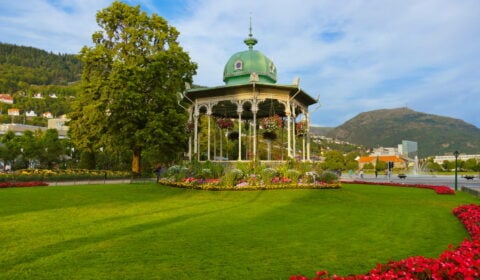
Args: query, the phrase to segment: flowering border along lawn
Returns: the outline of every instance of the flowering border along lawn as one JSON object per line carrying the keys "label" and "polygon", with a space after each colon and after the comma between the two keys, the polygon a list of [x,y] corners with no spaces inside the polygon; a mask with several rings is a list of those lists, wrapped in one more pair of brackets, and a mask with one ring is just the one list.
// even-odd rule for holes
{"label": "flowering border along lawn", "polygon": [[279,181],[272,180],[272,184],[255,185],[241,184],[233,186],[223,186],[219,179],[205,179],[187,178],[180,182],[172,181],[164,179],[160,179],[159,183],[166,186],[189,189],[193,189],[211,191],[239,191],[264,190],[287,189],[337,189],[341,188],[341,183],[339,182],[326,183],[322,182],[310,183],[301,183],[297,184],[289,182]]}
{"label": "flowering border along lawn", "polygon": [[1,182],[0,184],[0,188],[22,187],[31,187],[44,186],[48,186],[49,184],[45,182],[41,181],[30,181],[28,182]]}
{"label": "flowering border along lawn", "polygon": [[[390,261],[385,264],[379,264],[367,274],[361,275],[352,275],[343,277],[334,275],[330,276],[328,272],[320,270],[312,280],[328,279],[335,280],[356,280],[403,279],[460,279],[469,280],[480,279],[480,205],[472,204],[457,207],[452,212],[464,225],[471,236],[471,239],[465,239],[460,245],[455,248],[451,245],[445,252],[440,255],[438,259],[421,257],[423,256],[410,257],[406,259],[398,261]],[[311,278],[304,276],[294,276],[290,276],[290,280],[307,280]]]}
{"label": "flowering border along lawn", "polygon": [[342,181],[342,184],[357,184],[378,185],[386,186],[405,187],[410,187],[419,188],[430,189],[434,190],[437,194],[455,194],[454,190],[447,186],[430,185],[418,184],[405,184],[401,183],[381,182],[377,182],[359,181],[353,180],[355,181]]}

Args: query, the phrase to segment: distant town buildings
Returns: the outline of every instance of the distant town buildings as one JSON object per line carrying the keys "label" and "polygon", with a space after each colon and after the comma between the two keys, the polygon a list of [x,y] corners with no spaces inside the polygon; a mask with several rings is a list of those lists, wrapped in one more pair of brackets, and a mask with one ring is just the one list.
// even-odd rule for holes
{"label": "distant town buildings", "polygon": [[31,131],[36,131],[38,130],[45,131],[48,129],[56,129],[58,132],[60,140],[61,139],[67,138],[67,133],[70,128],[64,124],[70,120],[64,115],[59,118],[52,118],[48,120],[48,126],[46,127],[29,125],[19,124],[0,124],[0,136],[8,132],[9,131],[13,131],[17,135],[23,135],[23,132],[28,130]]}
{"label": "distant town buildings", "polygon": [[13,116],[19,116],[20,114],[20,110],[17,108],[9,108],[8,111],[8,115]]}
{"label": "distant town buildings", "polygon": [[8,104],[13,104],[14,102],[13,97],[9,94],[0,94],[0,102]]}
{"label": "distant town buildings", "polygon": [[389,162],[393,162],[394,169],[395,168],[399,168],[403,169],[408,167],[409,161],[405,158],[400,157],[402,156],[396,155],[382,155],[372,156],[368,156],[358,157],[359,170],[364,168],[366,164],[372,164],[375,169],[376,166],[379,161],[387,163]]}
{"label": "distant town buildings", "polygon": [[399,154],[411,159],[415,158],[415,156],[418,156],[418,143],[413,141],[403,140],[402,139],[402,144],[399,144],[398,146]]}
{"label": "distant town buildings", "polygon": [[[455,161],[455,157],[452,153],[452,155],[449,155],[435,156],[433,160],[436,163],[441,164],[446,161],[451,161],[449,162]],[[477,161],[480,161],[480,154],[466,155],[461,154],[458,156],[458,160],[467,161],[465,160],[473,159],[477,159]]]}

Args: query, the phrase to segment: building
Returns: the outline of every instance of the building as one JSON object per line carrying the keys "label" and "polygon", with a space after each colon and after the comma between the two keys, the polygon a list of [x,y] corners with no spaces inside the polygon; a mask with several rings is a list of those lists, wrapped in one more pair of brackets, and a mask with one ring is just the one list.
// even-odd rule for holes
{"label": "building", "polygon": [[[237,158],[227,158],[227,160],[270,160],[270,152],[265,159],[260,157],[258,151],[259,134],[263,134],[263,141],[271,144],[268,132],[265,125],[266,120],[280,119],[287,135],[286,147],[282,146],[282,151],[286,150],[286,158],[297,159],[296,141],[302,141],[302,160],[310,160],[310,144],[309,133],[310,119],[308,107],[318,102],[299,87],[299,79],[295,79],[292,85],[277,85],[277,69],[273,61],[259,51],[252,48],[259,42],[253,37],[251,27],[250,32],[244,42],[249,49],[233,54],[224,66],[223,80],[225,85],[213,87],[188,89],[182,96],[182,100],[187,107],[191,132],[188,156],[191,161],[194,157],[200,160],[200,155],[206,155],[206,159],[225,158],[222,148],[214,147],[217,142],[211,135],[217,135],[215,122],[219,119],[229,119],[235,121],[239,130],[229,132],[238,135],[235,139],[238,149]],[[203,136],[199,133],[200,115],[207,116],[207,131]],[[200,145],[200,137],[206,137],[206,145]],[[301,123],[302,131],[298,131],[299,123]]]}
{"label": "building", "polygon": [[404,156],[411,159],[415,158],[415,156],[418,156],[418,143],[413,141],[403,140],[402,139],[402,144],[399,144],[398,147],[399,153]]}
{"label": "building", "polygon": [[45,131],[48,129],[45,127],[35,126],[31,125],[15,124],[0,124],[0,134],[5,134],[9,131],[13,131],[17,136],[23,135],[23,132],[28,130],[29,131],[36,131],[38,130]]}
{"label": "building", "polygon": [[9,94],[0,94],[0,102],[8,104],[13,104],[14,102],[13,97]]}
{"label": "building", "polygon": [[377,156],[365,156],[358,158],[359,168],[359,169],[363,169],[366,164],[372,164],[374,168],[375,168],[378,161],[381,161],[386,163],[391,162],[393,162],[394,166],[394,168],[403,169],[407,168],[408,166],[408,160],[398,155],[381,155]]}
{"label": "building", "polygon": [[42,115],[42,117],[50,119],[54,117],[53,116],[51,112],[44,112]]}
{"label": "building", "polygon": [[70,119],[67,118],[66,115],[63,115],[59,118],[54,118],[48,119],[48,124],[47,128],[50,129],[55,129],[58,131],[59,137],[60,138],[67,138],[67,133],[69,129],[69,126],[65,125]]}
{"label": "building", "polygon": [[[435,156],[433,160],[436,163],[441,164],[445,161],[449,161],[451,162],[455,161],[455,157],[453,154],[451,155]],[[480,154],[476,154],[470,155],[461,154],[459,155],[458,156],[458,160],[465,161],[469,159],[475,159],[479,161],[480,161]]]}
{"label": "building", "polygon": [[20,114],[20,110],[17,108],[9,108],[8,111],[8,115],[13,116],[19,116]]}
{"label": "building", "polygon": [[32,110],[25,112],[25,115],[28,117],[37,117],[37,114]]}

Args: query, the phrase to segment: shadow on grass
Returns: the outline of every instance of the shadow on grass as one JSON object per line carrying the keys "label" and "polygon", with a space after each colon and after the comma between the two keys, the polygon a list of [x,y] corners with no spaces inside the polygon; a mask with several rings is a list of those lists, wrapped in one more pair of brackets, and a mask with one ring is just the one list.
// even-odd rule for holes
{"label": "shadow on grass", "polygon": [[[190,207],[195,209],[191,211],[187,210],[188,213],[162,219],[155,218],[155,220],[125,227],[113,230],[100,234],[95,234],[83,237],[79,237],[49,245],[43,246],[23,252],[10,258],[5,257],[0,266],[0,270],[7,275],[11,273],[15,274],[18,267],[27,264],[31,264],[45,258],[49,258],[69,252],[75,255],[73,252],[81,248],[114,240],[125,238],[132,235],[139,235],[140,240],[145,237],[141,235],[147,232],[177,224],[181,224],[193,219],[204,217],[218,213],[242,208],[258,199],[263,193],[257,192],[250,200],[232,204],[228,207],[221,207],[201,212],[196,212],[195,208],[200,206],[201,209],[208,209],[202,205],[212,203],[208,201],[198,201],[179,206],[174,206],[162,208],[158,211],[111,217],[94,221],[91,225],[99,224],[99,225],[118,221],[120,225],[123,220],[127,220],[144,216],[150,215],[154,217],[158,214],[170,212],[175,213],[180,211],[183,212]],[[175,190],[174,195],[185,194],[188,196],[202,193],[202,191],[194,191],[194,193],[190,190]],[[161,196],[159,203],[171,195],[167,196]],[[79,205],[75,203],[64,207],[69,207]],[[49,210],[55,207],[47,207],[42,209]],[[88,203],[82,206],[88,206]],[[79,250],[83,253],[85,251]]]}
{"label": "shadow on grass", "polygon": [[[167,200],[178,195],[182,195],[181,191],[169,188],[153,183],[147,184],[90,185],[61,186],[49,187],[17,188],[0,189],[0,217],[6,217],[12,215],[16,215],[30,212],[69,208],[74,207],[92,206],[107,203],[137,203],[158,200]],[[122,191],[117,190],[122,187]]]}

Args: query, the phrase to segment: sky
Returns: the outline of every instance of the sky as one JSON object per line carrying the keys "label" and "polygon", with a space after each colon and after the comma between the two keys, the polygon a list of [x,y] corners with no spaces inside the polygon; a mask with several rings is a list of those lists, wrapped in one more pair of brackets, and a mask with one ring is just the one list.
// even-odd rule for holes
{"label": "sky", "polygon": [[[180,32],[179,43],[199,67],[193,83],[205,86],[223,86],[223,69],[230,56],[237,52],[247,50],[243,42],[248,35],[251,18],[253,36],[259,41],[255,48],[276,63],[279,84],[292,84],[296,77],[300,77],[300,87],[319,102],[309,108],[312,124],[322,126],[337,126],[366,111],[404,107],[420,112],[456,118],[480,128],[480,0],[352,0],[348,1],[328,0],[242,0],[124,0],[131,5],[139,5],[143,11],[160,15]],[[0,0],[0,42],[34,47],[53,52],[75,54],[84,46],[92,46],[91,34],[99,29],[95,19],[96,12],[111,5],[112,0]]]}

